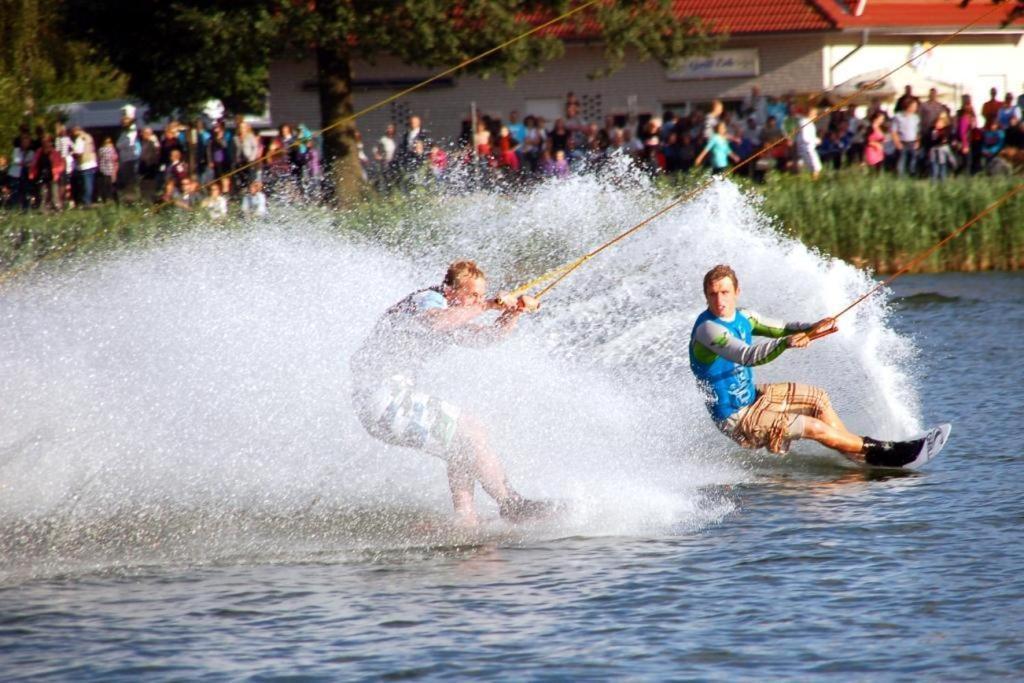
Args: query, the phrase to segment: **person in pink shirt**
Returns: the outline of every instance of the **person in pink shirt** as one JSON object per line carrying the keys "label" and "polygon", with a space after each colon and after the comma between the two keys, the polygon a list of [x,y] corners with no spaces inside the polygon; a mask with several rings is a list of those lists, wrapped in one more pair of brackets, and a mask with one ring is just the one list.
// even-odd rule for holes
{"label": "person in pink shirt", "polygon": [[866,145],[864,151],[864,161],[867,166],[873,170],[881,170],[885,155],[884,144],[886,136],[883,127],[886,117],[885,113],[877,110],[872,117],[870,129],[866,137]]}
{"label": "person in pink shirt", "polygon": [[60,211],[63,206],[63,190],[61,179],[66,169],[64,157],[54,146],[52,137],[45,135],[41,141],[41,147],[39,151],[34,157],[28,172],[29,180],[38,183],[40,192],[40,207],[45,211],[49,209]]}
{"label": "person in pink shirt", "polygon": [[431,172],[436,180],[441,181],[445,176],[449,160],[447,152],[443,148],[437,144],[432,144],[429,156],[429,163]]}
{"label": "person in pink shirt", "polygon": [[974,168],[974,156],[971,143],[978,137],[976,133],[978,119],[976,115],[969,95],[963,95],[961,110],[957,113],[955,142],[964,163],[964,167],[970,171]]}

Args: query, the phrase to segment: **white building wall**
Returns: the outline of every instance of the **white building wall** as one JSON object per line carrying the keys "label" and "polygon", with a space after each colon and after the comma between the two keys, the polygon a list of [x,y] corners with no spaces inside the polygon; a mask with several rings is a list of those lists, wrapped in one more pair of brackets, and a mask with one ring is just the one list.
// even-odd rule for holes
{"label": "white building wall", "polygon": [[[1007,90],[1018,96],[1024,89],[1024,36],[1018,32],[957,37],[946,44],[937,47],[913,66],[908,66],[892,76],[893,81],[900,86],[910,83],[915,72],[925,78],[958,86],[959,92],[971,95],[977,112],[982,103],[989,99],[988,89],[997,86],[1001,98]],[[908,36],[884,36],[869,34],[867,45],[833,70],[833,85],[875,70],[894,68],[911,57],[913,46],[937,43],[943,36],[928,35]],[[829,66],[837,62],[857,45],[859,36],[845,33],[842,37],[833,37],[824,51]],[[946,102],[951,105],[959,106],[959,102]],[[826,80],[830,77],[826,66]],[[914,93],[922,96],[927,93]]]}
{"label": "white building wall", "polygon": [[[474,76],[454,79],[454,85],[428,87],[361,118],[358,125],[366,140],[377,138],[389,121],[396,121],[402,128],[409,113],[422,115],[425,127],[437,136],[454,137],[460,132],[461,122],[469,117],[471,101],[476,101],[479,113],[505,118],[514,109],[524,116],[530,112],[529,101],[542,114],[557,111],[571,90],[582,100],[585,118],[602,123],[605,116],[630,112],[660,115],[664,104],[705,103],[715,98],[742,99],[756,83],[765,94],[783,95],[788,92],[815,92],[824,88],[823,34],[798,34],[731,40],[723,48],[755,48],[759,50],[760,76],[681,81],[667,79],[665,69],[655,62],[630,61],[612,76],[593,80],[587,76],[605,64],[600,47],[569,46],[564,57],[509,84],[497,77],[485,79]],[[315,83],[315,65],[310,62],[277,62],[271,66],[271,114],[274,124],[303,122],[313,128],[321,127]],[[355,79],[424,79],[441,69],[424,69],[401,64],[397,59],[381,58],[376,65],[356,64]],[[389,87],[357,91],[354,102],[357,111],[389,96],[401,88]]]}

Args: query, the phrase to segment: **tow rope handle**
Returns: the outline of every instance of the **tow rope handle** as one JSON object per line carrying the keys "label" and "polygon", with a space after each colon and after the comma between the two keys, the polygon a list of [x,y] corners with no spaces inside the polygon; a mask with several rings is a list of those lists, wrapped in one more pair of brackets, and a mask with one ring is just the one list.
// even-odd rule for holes
{"label": "tow rope handle", "polygon": [[827,321],[827,323],[813,329],[808,333],[808,338],[813,341],[832,334],[838,331],[838,328],[834,319]]}

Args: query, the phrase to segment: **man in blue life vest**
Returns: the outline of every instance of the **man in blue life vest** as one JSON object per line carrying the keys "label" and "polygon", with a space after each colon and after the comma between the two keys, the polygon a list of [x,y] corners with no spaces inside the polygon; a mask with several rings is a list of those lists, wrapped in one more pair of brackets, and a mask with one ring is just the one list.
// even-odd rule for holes
{"label": "man in blue life vest", "polygon": [[[459,522],[469,527],[478,523],[473,501],[476,480],[498,504],[501,516],[512,523],[549,516],[557,507],[550,502],[524,499],[507,483],[504,467],[489,445],[486,431],[479,421],[458,406],[425,393],[417,387],[417,375],[430,358],[444,352],[449,345],[485,346],[505,338],[513,331],[522,312],[537,311],[539,303],[535,297],[502,295],[494,299],[486,299],[486,280],[483,271],[472,261],[457,261],[450,266],[441,285],[414,292],[387,310],[351,360],[354,408],[369,434],[387,443],[421,450],[445,460],[454,509]],[[491,311],[499,313],[492,324],[484,325],[474,321]]]}
{"label": "man in blue life vest", "polygon": [[[891,442],[859,436],[848,431],[836,413],[825,391],[816,387],[795,383],[755,385],[751,368],[775,360],[788,348],[804,348],[820,333],[834,331],[835,321],[827,318],[816,323],[782,322],[736,307],[740,290],[736,273],[727,265],[717,265],[704,276],[703,285],[708,307],[698,318],[692,330],[689,349],[691,369],[707,396],[709,409],[716,424],[722,432],[745,448],[766,448],[773,453],[786,454],[793,439],[812,439],[859,463],[887,467],[901,467],[913,461],[924,440]],[[771,338],[754,345],[754,335]]]}

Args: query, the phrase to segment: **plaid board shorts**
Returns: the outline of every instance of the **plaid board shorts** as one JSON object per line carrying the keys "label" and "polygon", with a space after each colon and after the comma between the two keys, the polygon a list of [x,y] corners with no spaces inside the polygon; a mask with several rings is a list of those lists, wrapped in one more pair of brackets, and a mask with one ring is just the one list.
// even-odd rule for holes
{"label": "plaid board shorts", "polygon": [[356,407],[363,425],[371,435],[387,443],[425,451],[444,460],[448,460],[458,424],[460,408],[450,403],[416,390],[412,380],[402,375],[395,375],[385,380],[375,391],[356,397]]}
{"label": "plaid board shorts", "polygon": [[817,387],[796,383],[757,385],[757,398],[751,405],[741,410],[724,423],[723,429],[734,441],[746,448],[766,448],[773,453],[784,454],[788,452],[792,440],[801,438],[804,430],[804,415],[819,418],[830,406],[830,399],[825,391]]}

